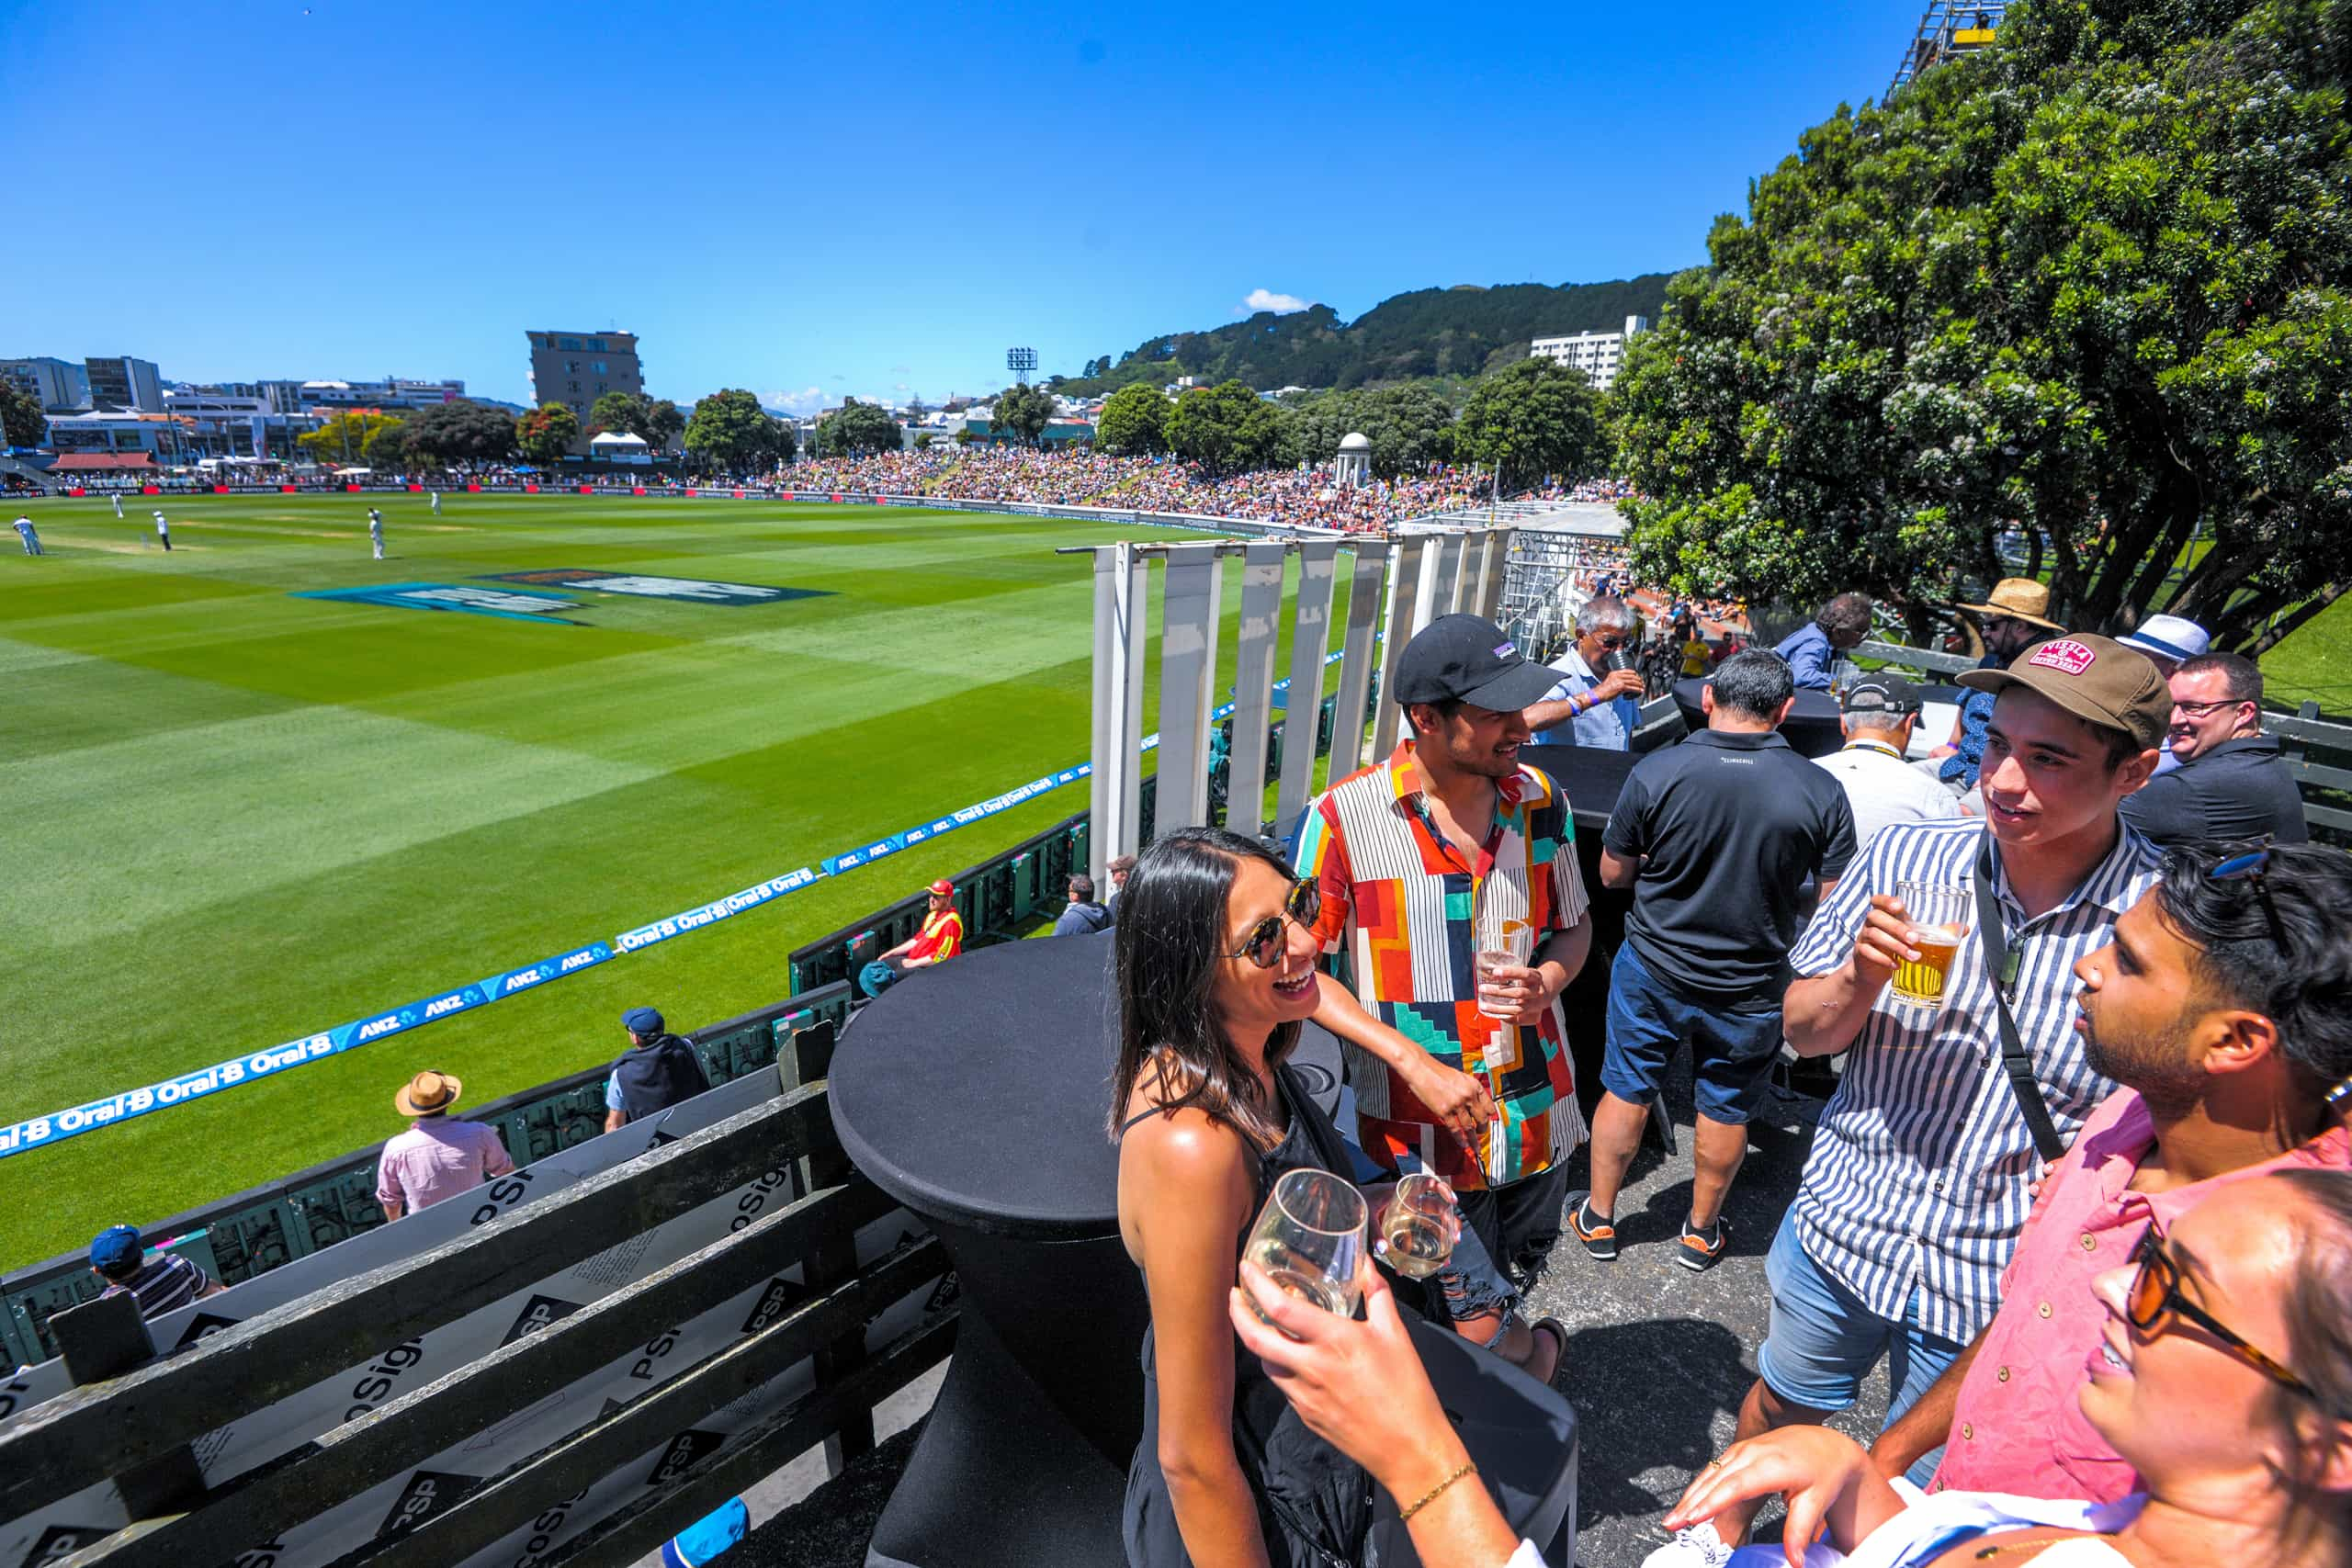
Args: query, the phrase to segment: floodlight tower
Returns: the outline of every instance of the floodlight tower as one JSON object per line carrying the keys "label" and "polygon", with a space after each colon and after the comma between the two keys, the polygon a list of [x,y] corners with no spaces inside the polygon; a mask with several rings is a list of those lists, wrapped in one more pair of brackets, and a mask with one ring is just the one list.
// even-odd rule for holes
{"label": "floodlight tower", "polygon": [[1926,11],[1888,89],[1889,98],[1929,66],[1962,56],[1993,44],[2005,17],[2006,0],[1927,0]]}
{"label": "floodlight tower", "polygon": [[1019,384],[1027,385],[1032,381],[1038,363],[1038,354],[1033,347],[1014,347],[1008,350],[1006,357],[1008,367]]}

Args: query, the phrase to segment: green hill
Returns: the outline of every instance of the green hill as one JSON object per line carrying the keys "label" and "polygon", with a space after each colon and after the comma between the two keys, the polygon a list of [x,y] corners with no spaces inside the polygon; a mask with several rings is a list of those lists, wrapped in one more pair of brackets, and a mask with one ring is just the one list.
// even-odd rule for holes
{"label": "green hill", "polygon": [[1261,390],[1287,386],[1341,388],[1438,376],[1470,377],[1524,355],[1531,339],[1591,330],[1618,330],[1627,315],[1657,316],[1670,275],[1657,272],[1630,279],[1555,287],[1538,284],[1431,288],[1393,296],[1350,323],[1326,304],[1285,315],[1263,311],[1225,327],[1154,336],[1111,363],[1091,362],[1092,376],[1052,378],[1054,389],[1074,396],[1105,392],[1138,380],[1166,382],[1189,374],[1212,383],[1236,378]]}

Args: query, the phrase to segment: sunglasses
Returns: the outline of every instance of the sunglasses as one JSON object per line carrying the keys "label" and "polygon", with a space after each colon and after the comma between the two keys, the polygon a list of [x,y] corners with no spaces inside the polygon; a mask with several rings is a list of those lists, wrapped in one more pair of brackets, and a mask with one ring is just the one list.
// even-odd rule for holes
{"label": "sunglasses", "polygon": [[1260,969],[1272,969],[1281,962],[1286,946],[1286,921],[1295,921],[1303,929],[1312,929],[1319,916],[1321,901],[1318,884],[1313,879],[1303,878],[1295,882],[1284,901],[1283,914],[1265,916],[1251,928],[1242,945],[1226,956],[1235,958],[1247,956]]}
{"label": "sunglasses", "polygon": [[2152,1340],[2166,1332],[2176,1317],[2188,1320],[2219,1340],[2228,1353],[2289,1389],[2327,1408],[2317,1392],[2277,1360],[2188,1299],[2181,1291],[2181,1270],[2166,1252],[2157,1228],[2152,1224],[2130,1257],[2136,1269],[2126,1293],[2125,1318],[2136,1334]]}
{"label": "sunglasses", "polygon": [[2267,844],[2256,843],[2251,847],[2219,861],[2207,874],[2210,880],[2223,881],[2244,879],[2249,881],[2264,911],[2272,941],[2283,957],[2290,957],[2280,920],[2267,888],[2264,874],[2272,853]]}
{"label": "sunglasses", "polygon": [[1599,647],[1612,650],[1620,649],[1626,646],[1629,639],[1624,634],[1613,635],[1595,634],[1595,640]]}

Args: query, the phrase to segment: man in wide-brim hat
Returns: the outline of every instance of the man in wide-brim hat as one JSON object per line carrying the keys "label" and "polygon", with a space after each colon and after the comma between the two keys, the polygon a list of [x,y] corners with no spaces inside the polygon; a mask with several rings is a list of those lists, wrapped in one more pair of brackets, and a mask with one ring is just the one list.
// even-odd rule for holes
{"label": "man in wide-brim hat", "polygon": [[[1977,616],[1986,650],[1979,668],[2004,669],[2030,646],[2065,629],[2049,617],[2050,591],[2046,584],[2029,578],[2000,579],[1983,604],[1962,604],[1958,607]],[[1971,690],[1962,699],[1951,738],[1938,752],[1937,778],[1963,795],[1975,787],[1993,703],[1990,693]]]}
{"label": "man in wide-brim hat", "polygon": [[482,1122],[449,1120],[447,1116],[463,1092],[462,1081],[454,1075],[428,1069],[417,1074],[394,1094],[395,1110],[413,1120],[411,1129],[386,1142],[379,1159],[377,1196],[389,1222],[462,1192],[515,1168],[495,1128]]}

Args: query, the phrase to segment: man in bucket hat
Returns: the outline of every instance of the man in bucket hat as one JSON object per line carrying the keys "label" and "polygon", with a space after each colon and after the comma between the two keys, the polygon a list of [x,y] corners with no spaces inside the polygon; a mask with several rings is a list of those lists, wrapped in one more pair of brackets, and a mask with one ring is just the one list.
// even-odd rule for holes
{"label": "man in bucket hat", "polygon": [[[1976,615],[1987,650],[1979,669],[2002,670],[2036,641],[2064,630],[2048,616],[2050,593],[2047,585],[2029,578],[2001,579],[1984,604],[1962,604],[1957,607]],[[1986,724],[1992,712],[1992,696],[1983,690],[1973,690],[1962,699],[1951,739],[1939,753],[1938,778],[1957,794],[1964,795],[1976,786]]]}
{"label": "man in bucket hat", "polygon": [[453,1075],[428,1069],[419,1073],[394,1095],[395,1110],[413,1120],[410,1129],[385,1143],[379,1160],[377,1197],[389,1222],[445,1200],[515,1168],[495,1129],[483,1122],[447,1119],[463,1091],[462,1082]]}
{"label": "man in bucket hat", "polygon": [[966,937],[962,919],[954,901],[954,886],[944,877],[928,885],[925,917],[916,935],[892,948],[864,966],[858,983],[869,998],[877,998],[908,972],[936,964],[959,953]]}

